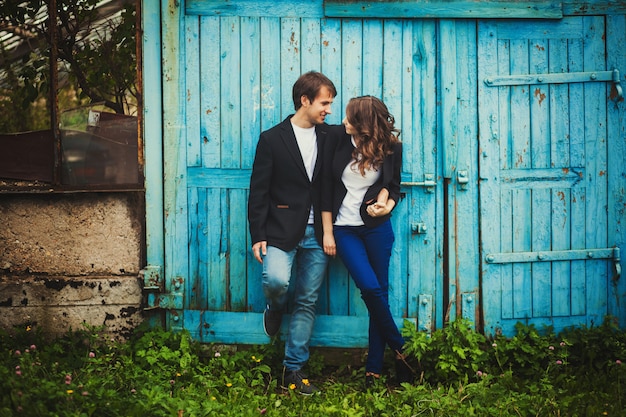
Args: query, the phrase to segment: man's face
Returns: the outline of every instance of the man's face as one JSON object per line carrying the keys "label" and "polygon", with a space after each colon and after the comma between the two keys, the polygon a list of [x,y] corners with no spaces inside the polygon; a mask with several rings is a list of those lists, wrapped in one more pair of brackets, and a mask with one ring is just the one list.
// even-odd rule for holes
{"label": "man's face", "polygon": [[334,99],[328,88],[323,86],[318,94],[311,103],[306,96],[302,98],[303,105],[302,107],[305,112],[305,118],[312,126],[324,123],[326,115],[331,114],[331,105]]}

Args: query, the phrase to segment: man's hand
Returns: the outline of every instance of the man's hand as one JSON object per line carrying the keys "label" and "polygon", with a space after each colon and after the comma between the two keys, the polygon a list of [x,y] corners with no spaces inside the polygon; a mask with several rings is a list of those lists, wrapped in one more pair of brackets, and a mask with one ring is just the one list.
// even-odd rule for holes
{"label": "man's hand", "polygon": [[265,256],[267,253],[267,241],[261,241],[254,244],[253,243],[252,250],[255,258],[259,263],[263,263],[263,260],[261,255]]}

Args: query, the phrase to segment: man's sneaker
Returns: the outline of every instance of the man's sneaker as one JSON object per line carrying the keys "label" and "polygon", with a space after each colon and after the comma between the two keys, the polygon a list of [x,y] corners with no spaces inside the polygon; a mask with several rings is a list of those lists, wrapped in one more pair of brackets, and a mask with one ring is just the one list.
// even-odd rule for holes
{"label": "man's sneaker", "polygon": [[282,312],[278,311],[273,311],[267,306],[263,314],[263,319],[264,331],[269,337],[273,337],[277,335],[280,330],[281,325],[282,321]]}
{"label": "man's sneaker", "polygon": [[320,391],[315,385],[311,384],[306,375],[299,370],[293,371],[286,370],[286,368],[283,368],[283,379],[282,388],[286,390],[297,390],[301,394],[306,395],[310,395]]}

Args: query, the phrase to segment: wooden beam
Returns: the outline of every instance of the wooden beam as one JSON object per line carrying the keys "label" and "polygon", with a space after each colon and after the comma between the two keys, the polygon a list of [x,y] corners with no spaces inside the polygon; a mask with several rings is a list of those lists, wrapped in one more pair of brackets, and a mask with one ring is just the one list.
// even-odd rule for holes
{"label": "wooden beam", "polygon": [[328,17],[379,18],[523,18],[546,19],[558,19],[563,17],[561,1],[543,1],[539,0],[525,1],[485,0],[428,0],[424,1],[406,0],[387,1],[383,0],[365,1],[331,0],[324,0],[324,14]]}

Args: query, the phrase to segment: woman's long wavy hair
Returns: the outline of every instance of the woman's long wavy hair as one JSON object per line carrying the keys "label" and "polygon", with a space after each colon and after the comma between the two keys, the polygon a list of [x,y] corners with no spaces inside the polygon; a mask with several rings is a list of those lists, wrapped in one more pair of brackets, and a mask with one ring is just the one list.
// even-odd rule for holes
{"label": "woman's long wavy hair", "polygon": [[361,175],[365,175],[365,169],[378,169],[387,155],[393,153],[393,144],[399,142],[400,130],[395,127],[395,119],[389,112],[387,106],[378,98],[371,96],[363,96],[350,99],[346,107],[346,117],[348,122],[356,131],[357,145],[353,153]]}

